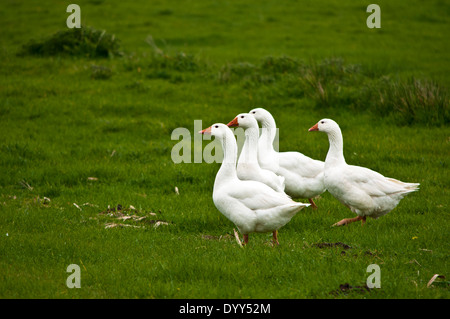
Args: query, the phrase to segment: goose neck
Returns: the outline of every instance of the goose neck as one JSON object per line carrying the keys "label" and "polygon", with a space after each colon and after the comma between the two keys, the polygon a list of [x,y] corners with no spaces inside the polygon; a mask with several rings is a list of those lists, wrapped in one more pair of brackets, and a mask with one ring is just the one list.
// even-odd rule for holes
{"label": "goose neck", "polygon": [[271,117],[265,117],[261,122],[261,135],[259,141],[260,139],[260,147],[266,152],[275,152],[273,145],[274,139],[275,141],[276,131],[276,125],[275,120]]}
{"label": "goose neck", "polygon": [[223,152],[223,160],[221,166],[217,175],[216,180],[222,180],[232,178],[237,178],[236,168],[237,154],[237,146],[236,141],[232,132],[230,130],[221,140]]}
{"label": "goose neck", "polygon": [[336,164],[345,163],[345,159],[343,153],[343,139],[342,134],[339,128],[328,133],[329,144],[330,144],[328,153],[325,162],[329,164]]}
{"label": "goose neck", "polygon": [[259,132],[259,128],[255,127],[250,127],[245,130],[245,141],[239,158],[239,162],[244,163],[258,163],[257,157],[258,145]]}

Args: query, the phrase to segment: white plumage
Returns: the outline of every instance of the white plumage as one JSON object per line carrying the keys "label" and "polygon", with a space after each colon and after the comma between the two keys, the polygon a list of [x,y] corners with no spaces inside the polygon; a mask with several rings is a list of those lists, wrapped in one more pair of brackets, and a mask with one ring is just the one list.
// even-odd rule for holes
{"label": "white plumage", "polygon": [[335,224],[336,226],[344,225],[357,220],[361,220],[364,222],[367,216],[377,218],[386,214],[395,208],[403,197],[412,192],[418,190],[419,183],[405,183],[392,178],[385,177],[379,173],[367,168],[347,164],[343,154],[343,138],[339,125],[334,121],[330,119],[322,119],[315,125],[308,130],[313,131],[321,131],[327,133],[330,145],[325,162],[325,169],[324,180],[326,189],[336,198],[359,216],[352,219],[345,219]]}
{"label": "white plumage", "polygon": [[262,108],[257,108],[249,111],[261,125],[262,129],[258,144],[258,160],[262,168],[270,170],[277,174],[285,178],[285,187],[284,191],[293,198],[308,198],[312,205],[316,207],[315,203],[313,202],[312,198],[321,194],[325,191],[323,176],[324,168],[324,162],[312,159],[299,152],[279,152],[275,151],[273,144],[276,134],[276,124],[272,115],[266,110]]}
{"label": "white plumage", "polygon": [[237,165],[237,175],[240,180],[252,180],[262,182],[278,192],[284,192],[285,185],[284,184],[284,177],[276,175],[275,173],[269,170],[261,168],[258,162],[257,154],[259,133],[259,127],[257,122],[253,115],[246,113],[241,113],[226,125],[232,127],[242,127],[245,131],[245,141],[241,151]]}
{"label": "white plumage", "polygon": [[213,191],[213,201],[218,210],[226,217],[236,225],[239,230],[244,236],[244,243],[248,243],[248,234],[254,232],[273,232],[274,243],[278,244],[277,235],[277,230],[289,222],[294,215],[303,208],[310,205],[308,204],[294,202],[288,195],[276,191],[261,182],[241,180],[237,177],[236,167],[237,153],[237,144],[233,132],[224,124],[217,123],[199,133],[206,134],[210,134],[220,140],[223,148],[224,157],[220,168],[216,176]]}

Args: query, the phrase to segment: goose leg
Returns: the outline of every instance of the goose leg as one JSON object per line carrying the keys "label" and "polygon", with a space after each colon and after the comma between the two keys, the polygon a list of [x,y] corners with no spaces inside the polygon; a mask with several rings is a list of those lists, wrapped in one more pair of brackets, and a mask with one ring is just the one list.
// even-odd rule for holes
{"label": "goose leg", "polygon": [[358,216],[354,218],[352,218],[344,219],[332,225],[333,226],[341,226],[349,224],[353,222],[359,221],[360,220],[362,221],[362,225],[364,225],[366,218],[365,216]]}
{"label": "goose leg", "polygon": [[278,238],[277,236],[278,232],[276,229],[274,232],[273,230],[273,244],[275,245],[279,245]]}
{"label": "goose leg", "polygon": [[316,204],[314,203],[313,199],[309,198],[311,199],[308,199],[311,204],[311,205],[313,209],[317,209],[318,208]]}

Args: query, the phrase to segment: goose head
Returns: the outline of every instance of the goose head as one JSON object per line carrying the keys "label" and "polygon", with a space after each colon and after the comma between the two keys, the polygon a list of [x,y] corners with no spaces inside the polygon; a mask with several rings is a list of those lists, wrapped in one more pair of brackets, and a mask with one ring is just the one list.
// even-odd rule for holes
{"label": "goose head", "polygon": [[309,129],[309,131],[319,131],[327,133],[335,132],[333,131],[339,130],[339,126],[334,120],[328,119],[323,119],[319,121],[319,122]]}
{"label": "goose head", "polygon": [[258,128],[258,124],[257,121],[253,115],[248,113],[242,113],[238,115],[226,125],[229,127],[241,127],[245,129],[252,128]]}
{"label": "goose head", "polygon": [[272,115],[266,110],[262,108],[254,108],[256,109],[252,109],[249,113],[254,116],[257,121],[261,123],[262,122],[267,121],[272,118]]}
{"label": "goose head", "polygon": [[227,135],[229,131],[231,132],[230,128],[226,125],[221,123],[217,123],[201,131],[199,131],[200,134],[204,134],[214,136],[217,138],[222,139]]}

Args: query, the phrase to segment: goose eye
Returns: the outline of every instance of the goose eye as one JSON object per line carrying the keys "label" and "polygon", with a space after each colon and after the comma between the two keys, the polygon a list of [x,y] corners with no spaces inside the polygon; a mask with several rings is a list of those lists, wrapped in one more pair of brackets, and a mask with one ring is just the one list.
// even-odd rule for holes
{"label": "goose eye", "polygon": [[326,122],[322,121],[321,120],[321,124],[324,124]]}
{"label": "goose eye", "polygon": [[215,128],[218,128],[218,125],[215,125]]}
{"label": "goose eye", "polygon": [[256,111],[253,111],[252,114],[256,114]]}
{"label": "goose eye", "polygon": [[244,118],[244,116],[241,116],[241,118]]}

